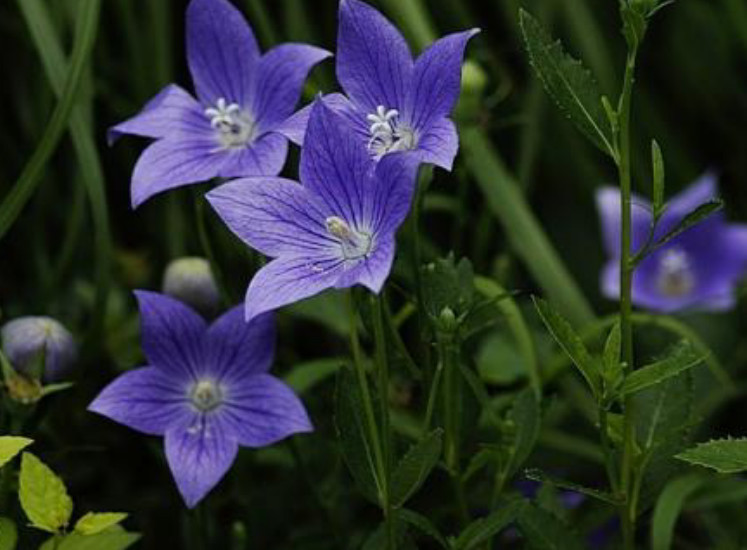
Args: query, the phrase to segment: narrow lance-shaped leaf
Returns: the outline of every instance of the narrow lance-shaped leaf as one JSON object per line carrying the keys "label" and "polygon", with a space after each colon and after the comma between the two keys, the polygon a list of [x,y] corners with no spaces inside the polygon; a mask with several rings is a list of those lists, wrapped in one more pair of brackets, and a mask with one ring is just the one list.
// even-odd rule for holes
{"label": "narrow lance-shaped leaf", "polygon": [[676,458],[694,464],[709,468],[725,474],[747,471],[747,438],[729,439],[714,440],[700,444],[677,455]]}
{"label": "narrow lance-shaped leaf", "polygon": [[522,510],[518,517],[518,526],[524,537],[529,548],[540,550],[582,550],[585,546],[576,534],[562,521],[557,516],[546,510],[528,503]]}
{"label": "narrow lance-shaped leaf", "polygon": [[656,140],[652,140],[651,152],[652,154],[653,178],[653,216],[654,220],[658,220],[663,212],[664,208],[665,180],[665,167],[662,153],[659,145]]}
{"label": "narrow lance-shaped leaf", "polygon": [[659,248],[692,227],[700,223],[710,216],[719,211],[723,208],[724,204],[722,200],[716,199],[704,203],[688,214],[672,229],[656,242],[654,248]]}
{"label": "narrow lance-shaped leaf", "polygon": [[655,505],[652,521],[651,538],[651,550],[667,550],[671,548],[676,521],[688,497],[708,481],[708,477],[701,474],[689,474],[670,481],[661,493]]}
{"label": "narrow lance-shaped leaf", "polygon": [[447,549],[451,548],[448,542],[441,534],[436,526],[426,517],[413,511],[406,509],[402,509],[397,512],[398,519],[414,527],[422,533],[427,535],[440,544],[443,548]]}
{"label": "narrow lance-shaped leaf", "polygon": [[496,535],[514,521],[528,504],[522,500],[515,500],[499,507],[499,508],[489,515],[478,519],[469,524],[452,544],[453,550],[470,550],[478,547],[486,541]]}
{"label": "narrow lance-shaped leaf", "polygon": [[567,321],[559,314],[543,299],[533,297],[534,305],[548,330],[556,341],[561,347],[579,370],[586,380],[594,395],[599,395],[600,387],[600,381],[596,363],[588,351],[582,340]]}
{"label": "narrow lance-shaped leaf", "polygon": [[526,11],[520,10],[520,23],[531,62],[546,90],[566,115],[573,121],[580,131],[600,149],[614,158],[616,154],[610,125],[602,103],[602,96],[596,82],[589,71],[580,62],[566,53],[559,41],[554,41],[543,25]]}
{"label": "narrow lance-shaped leaf", "polygon": [[587,487],[570,481],[564,480],[548,474],[540,470],[534,469],[526,470],[526,478],[550,485],[557,488],[576,492],[596,499],[612,505],[622,505],[623,499],[608,492]]}
{"label": "narrow lance-shaped leaf", "polygon": [[694,349],[688,342],[684,342],[674,348],[671,354],[667,357],[633,372],[625,378],[620,392],[624,395],[634,393],[658,384],[691,368],[703,362],[705,357]]}
{"label": "narrow lance-shaped leaf", "polygon": [[437,428],[421,441],[414,445],[410,449],[400,461],[393,474],[391,485],[391,501],[393,506],[397,507],[403,505],[422,485],[438,461],[441,453],[442,441],[442,431]]}

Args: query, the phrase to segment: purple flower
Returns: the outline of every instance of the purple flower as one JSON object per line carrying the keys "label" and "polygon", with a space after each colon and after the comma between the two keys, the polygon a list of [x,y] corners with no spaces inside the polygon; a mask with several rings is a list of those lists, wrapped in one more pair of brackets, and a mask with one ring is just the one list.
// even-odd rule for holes
{"label": "purple flower", "polygon": [[42,378],[47,382],[60,380],[67,374],[77,355],[77,349],[71,333],[61,324],[53,318],[42,316],[28,316],[13,320],[4,325],[1,332],[2,348],[8,360],[17,371],[26,375],[32,375],[31,371],[39,354],[44,353],[44,370]]}
{"label": "purple flower", "polygon": [[269,374],[274,352],[274,323],[271,315],[262,316],[249,323],[244,321],[241,307],[234,308],[208,326],[202,318],[181,302],[157,293],[137,291],[142,327],[142,344],[149,366],[132,370],[120,376],[104,389],[88,409],[146,434],[164,436],[166,457],[180,492],[188,507],[193,507],[220,481],[235,459],[239,446],[259,447],[274,443],[295,433],[312,431],[312,426],[301,402],[288,386]]}
{"label": "purple flower", "polygon": [[[380,12],[358,0],[342,0],[340,4],[337,55],[337,77],[347,96],[332,94],[325,97],[325,102],[349,121],[373,158],[378,159],[391,152],[402,151],[414,152],[422,162],[431,163],[450,170],[458,149],[458,137],[455,125],[449,116],[457,101],[460,90],[461,68],[465,48],[469,39],[479,31],[475,29],[449,35],[437,41],[414,60],[406,41],[395,27]],[[305,139],[302,132],[285,132],[291,139],[300,144]],[[308,115],[308,109],[303,109],[295,118],[301,120]]]}
{"label": "purple flower", "polygon": [[290,118],[300,97],[303,84],[312,67],[330,55],[327,51],[304,44],[282,44],[261,55],[253,32],[239,11],[225,0],[192,0],[187,10],[187,56],[198,100],[177,85],[169,85],[150,101],[138,115],[111,128],[109,134],[110,142],[125,133],[158,139],[143,152],[134,169],[131,191],[133,208],[162,191],[220,176],[226,178],[259,175],[276,175],[282,170],[287,154],[287,140],[279,131],[303,132],[303,127],[289,128],[304,121]]}
{"label": "purple flower", "polygon": [[[734,288],[747,270],[747,225],[727,223],[723,213],[718,213],[679,235],[644,259],[634,273],[632,293],[634,303],[640,307],[663,312],[672,312],[694,308],[713,311],[729,309],[735,304]],[[604,295],[612,299],[619,299],[620,215],[620,196],[617,188],[603,188],[597,192],[597,204],[601,219],[605,247],[610,258],[602,273],[601,284]],[[669,203],[657,226],[654,238],[658,240],[670,231],[690,212],[700,205],[715,198],[718,192],[716,176],[707,174]],[[647,242],[651,227],[652,217],[648,201],[634,195],[632,217],[632,251],[638,251]]]}
{"label": "purple flower", "polygon": [[395,250],[395,234],[408,212],[414,188],[417,162],[405,155],[389,155],[377,164],[372,164],[364,145],[354,138],[350,128],[320,100],[311,109],[306,144],[301,153],[300,172],[302,184],[279,178],[254,178],[229,182],[208,193],[207,198],[230,229],[250,246],[275,259],[259,271],[250,283],[246,298],[246,317],[251,319],[262,313],[314,295],[327,288],[347,288],[359,283],[378,293],[390,272]]}

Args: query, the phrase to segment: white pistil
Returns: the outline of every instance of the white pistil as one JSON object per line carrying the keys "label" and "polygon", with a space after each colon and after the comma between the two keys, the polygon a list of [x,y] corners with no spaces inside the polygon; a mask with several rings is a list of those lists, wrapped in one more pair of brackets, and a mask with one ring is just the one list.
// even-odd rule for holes
{"label": "white pistil", "polygon": [[219,98],[216,102],[216,106],[205,109],[204,113],[210,120],[210,124],[217,132],[218,138],[223,149],[240,148],[245,146],[252,142],[255,137],[255,124],[251,116],[236,103],[228,103],[225,98]]}
{"label": "white pistil", "polygon": [[347,260],[359,259],[367,256],[371,250],[372,240],[370,234],[352,229],[345,220],[336,216],[332,216],[325,219],[326,231],[340,242],[343,257]]}
{"label": "white pistil", "polygon": [[189,394],[192,405],[200,412],[208,412],[218,407],[223,402],[223,392],[219,386],[212,380],[208,379],[203,379],[194,384]]}
{"label": "white pistil", "polygon": [[692,292],[695,286],[695,279],[692,271],[692,267],[688,255],[684,250],[677,248],[673,248],[662,252],[659,262],[656,277],[656,285],[659,292],[668,297],[676,298],[686,296]]}
{"label": "white pistil", "polygon": [[417,140],[413,130],[399,121],[399,112],[395,109],[387,109],[379,104],[375,113],[367,114],[367,120],[371,123],[369,128],[370,138],[368,144],[368,149],[377,160],[390,152],[410,150],[415,148]]}

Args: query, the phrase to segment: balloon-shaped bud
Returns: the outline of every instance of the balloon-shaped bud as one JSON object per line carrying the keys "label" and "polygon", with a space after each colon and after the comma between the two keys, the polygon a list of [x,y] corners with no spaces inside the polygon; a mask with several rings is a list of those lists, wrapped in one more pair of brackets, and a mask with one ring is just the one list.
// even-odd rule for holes
{"label": "balloon-shaped bud", "polygon": [[1,332],[2,350],[15,370],[33,379],[42,379],[47,382],[63,379],[69,371],[77,356],[77,348],[72,335],[64,326],[53,318],[42,316],[29,316],[13,320],[4,325]]}
{"label": "balloon-shaped bud", "polygon": [[220,293],[208,261],[200,257],[183,257],[172,261],[166,268],[163,281],[163,292],[183,302],[205,316],[211,317],[217,313],[220,305]]}

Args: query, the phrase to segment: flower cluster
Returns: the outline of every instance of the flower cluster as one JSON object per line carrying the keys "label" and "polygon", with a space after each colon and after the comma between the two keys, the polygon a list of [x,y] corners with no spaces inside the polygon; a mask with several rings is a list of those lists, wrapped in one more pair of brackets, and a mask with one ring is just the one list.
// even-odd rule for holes
{"label": "flower cluster", "polygon": [[[173,83],[160,92],[138,115],[111,128],[110,142],[126,133],[156,139],[140,156],[132,176],[131,195],[134,208],[162,191],[215,178],[233,179],[208,193],[207,198],[228,227],[249,246],[273,259],[250,281],[244,308],[234,308],[209,326],[189,306],[170,297],[139,291],[143,346],[149,366],[126,373],[106,388],[89,408],[143,433],[164,436],[167,460],[187,506],[193,506],[217,483],[231,465],[239,446],[265,446],[292,434],[312,429],[303,406],[291,390],[269,374],[274,341],[270,311],[328,289],[362,285],[378,294],[389,275],[395,257],[395,234],[408,214],[421,162],[451,168],[458,149],[457,129],[449,117],[459,97],[463,51],[476,30],[448,35],[414,59],[402,35],[380,13],[359,0],[340,1],[336,75],[346,95],[332,93],[293,113],[310,70],[331,54],[321,49],[302,44],[283,44],[261,55],[252,31],[237,9],[226,0],[191,0],[187,12],[187,56],[197,98]],[[204,283],[182,276],[183,263],[166,274],[165,291],[171,295],[209,310],[218,300],[214,286],[202,298]],[[287,157],[288,139],[302,146],[299,182],[278,177]],[[199,280],[210,279],[206,264],[199,264]],[[193,301],[194,286],[200,287],[199,304]]]}

